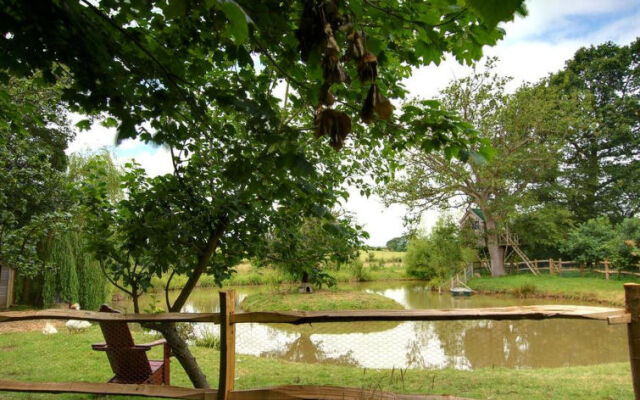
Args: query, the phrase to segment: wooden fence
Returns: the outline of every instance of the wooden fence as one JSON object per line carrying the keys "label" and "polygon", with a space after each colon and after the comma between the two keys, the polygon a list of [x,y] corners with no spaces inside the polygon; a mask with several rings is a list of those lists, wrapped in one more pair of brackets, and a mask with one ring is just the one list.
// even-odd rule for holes
{"label": "wooden fence", "polygon": [[[635,276],[640,277],[640,272],[620,270],[613,268],[610,261],[606,260],[598,262],[595,268],[587,268],[584,263],[576,261],[568,261],[549,259],[542,260],[533,260],[529,262],[534,265],[534,269],[541,271],[548,271],[550,275],[559,275],[564,272],[580,272],[580,276],[583,277],[587,271],[604,275],[605,279],[609,280],[611,275],[618,275]],[[524,262],[506,262],[504,267],[509,274],[525,272],[526,273],[531,272]],[[466,277],[473,276],[473,265],[471,265],[471,269],[466,272]]]}
{"label": "wooden fence", "polygon": [[325,386],[297,385],[245,390],[234,390],[235,356],[235,324],[255,322],[296,324],[365,321],[435,321],[464,320],[579,319],[598,320],[611,324],[627,324],[632,375],[635,398],[640,400],[640,284],[625,284],[626,309],[599,307],[551,305],[468,309],[381,310],[297,312],[259,312],[235,313],[235,294],[233,290],[220,292],[221,313],[114,314],[85,311],[52,310],[0,312],[0,323],[6,322],[39,319],[81,319],[98,322],[105,321],[144,322],[203,322],[220,324],[221,332],[220,367],[219,385],[217,389],[199,389],[178,387],[104,383],[54,382],[25,382],[0,380],[0,391],[60,393],[78,393],[112,395],[126,395],[169,398],[211,400],[216,399],[233,400],[300,399],[364,399],[428,400],[461,399],[457,397],[426,395],[402,395],[356,388]]}

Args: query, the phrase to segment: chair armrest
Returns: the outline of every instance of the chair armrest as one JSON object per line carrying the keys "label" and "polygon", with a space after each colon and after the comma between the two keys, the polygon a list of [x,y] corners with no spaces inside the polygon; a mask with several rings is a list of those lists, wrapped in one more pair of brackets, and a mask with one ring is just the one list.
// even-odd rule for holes
{"label": "chair armrest", "polygon": [[140,344],[135,345],[138,346],[143,346],[148,347],[150,348],[158,345],[162,345],[167,343],[166,339],[160,339],[152,342]]}
{"label": "chair armrest", "polygon": [[108,347],[106,343],[99,343],[95,344],[92,344],[91,346],[93,350],[98,351],[106,351]]}

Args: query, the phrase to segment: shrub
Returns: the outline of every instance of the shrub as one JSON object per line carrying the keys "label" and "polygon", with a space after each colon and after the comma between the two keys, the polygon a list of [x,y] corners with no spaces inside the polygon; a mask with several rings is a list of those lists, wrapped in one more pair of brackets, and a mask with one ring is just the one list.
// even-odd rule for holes
{"label": "shrub", "polygon": [[370,279],[370,277],[361,260],[355,258],[349,265],[349,270],[351,274],[354,279],[361,282],[366,281]]}
{"label": "shrub", "polygon": [[199,347],[203,347],[218,350],[220,350],[221,345],[220,336],[211,331],[206,330],[201,333],[201,335],[195,339],[195,345]]}
{"label": "shrub", "polygon": [[407,273],[412,276],[438,284],[444,282],[447,278],[464,269],[467,263],[475,258],[474,251],[464,246],[460,237],[459,230],[452,220],[440,218],[428,237],[415,238],[410,241],[405,258]]}
{"label": "shrub", "polygon": [[601,218],[591,219],[571,230],[563,247],[563,252],[574,260],[592,265],[605,259],[611,259],[615,254],[612,243],[614,243],[617,235],[607,217],[599,217]]}

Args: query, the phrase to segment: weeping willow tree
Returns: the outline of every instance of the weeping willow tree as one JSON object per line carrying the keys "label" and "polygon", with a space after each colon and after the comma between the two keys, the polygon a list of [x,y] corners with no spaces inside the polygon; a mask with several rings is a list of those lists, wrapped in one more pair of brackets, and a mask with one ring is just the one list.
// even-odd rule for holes
{"label": "weeping willow tree", "polygon": [[[76,204],[70,208],[72,216],[66,229],[55,233],[42,240],[39,253],[45,264],[42,275],[42,303],[44,307],[49,307],[57,303],[79,303],[82,309],[95,310],[107,299],[110,292],[110,287],[101,269],[98,261],[86,250],[85,235],[86,222],[84,216],[84,211],[81,205]],[[103,152],[98,154],[84,155],[70,155],[67,173],[67,179],[70,184],[81,185],[86,181],[87,177],[99,169],[105,172],[101,175],[109,197],[114,201],[120,199],[122,193],[119,186],[119,170],[113,162],[109,153]]]}
{"label": "weeping willow tree", "polygon": [[52,240],[47,265],[43,274],[43,286],[42,290],[43,306],[49,307],[56,303],[64,302],[70,304],[79,303],[82,309],[95,310],[104,302],[108,293],[108,285],[100,270],[98,263],[85,251],[82,232],[74,231],[68,231],[59,235]]}

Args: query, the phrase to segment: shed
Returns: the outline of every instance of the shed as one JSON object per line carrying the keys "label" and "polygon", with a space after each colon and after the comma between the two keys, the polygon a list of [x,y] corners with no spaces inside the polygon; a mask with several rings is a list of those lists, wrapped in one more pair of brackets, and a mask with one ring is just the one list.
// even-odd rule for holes
{"label": "shed", "polygon": [[0,265],[0,309],[7,308],[11,306],[13,302],[13,298],[15,277],[15,270],[4,265]]}

